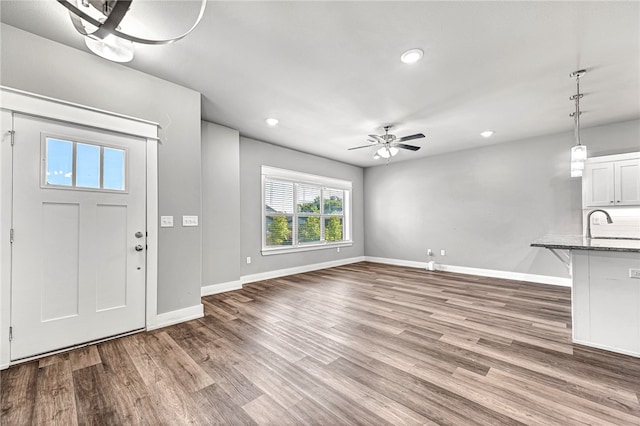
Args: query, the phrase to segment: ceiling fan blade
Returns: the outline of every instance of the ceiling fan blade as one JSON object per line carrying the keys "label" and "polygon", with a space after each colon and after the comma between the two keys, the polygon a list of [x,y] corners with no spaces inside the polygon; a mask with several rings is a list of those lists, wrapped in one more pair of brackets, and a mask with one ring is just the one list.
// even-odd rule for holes
{"label": "ceiling fan blade", "polygon": [[407,149],[407,150],[416,151],[420,149],[422,147],[417,146],[400,143],[401,144],[395,144],[394,146],[398,148]]}
{"label": "ceiling fan blade", "polygon": [[356,147],[348,148],[348,150],[353,150],[357,149],[366,148],[374,146],[375,145],[363,145],[365,146],[360,146]]}
{"label": "ceiling fan blade", "polygon": [[371,139],[367,139],[367,143],[368,142],[372,144],[380,143],[378,141]]}
{"label": "ceiling fan blade", "polygon": [[380,136],[376,135],[367,135],[371,138],[380,143],[385,143],[385,142]]}
{"label": "ceiling fan blade", "polygon": [[421,133],[417,133],[412,135],[406,136],[396,139],[396,142],[402,142],[417,139],[426,137],[425,136],[425,135]]}

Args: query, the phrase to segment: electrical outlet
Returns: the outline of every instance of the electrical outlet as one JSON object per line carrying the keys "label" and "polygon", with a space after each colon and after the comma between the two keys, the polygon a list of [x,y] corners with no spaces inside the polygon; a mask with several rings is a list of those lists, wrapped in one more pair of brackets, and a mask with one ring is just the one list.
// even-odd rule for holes
{"label": "electrical outlet", "polygon": [[592,221],[593,225],[599,225],[601,224],[600,219],[600,217],[592,217]]}
{"label": "electrical outlet", "polygon": [[340,247],[337,247],[337,253],[341,252],[340,251]]}
{"label": "electrical outlet", "polygon": [[198,226],[198,216],[183,216],[183,224],[182,222],[183,227],[193,227]]}
{"label": "electrical outlet", "polygon": [[442,256],[446,256],[446,252],[443,248],[440,252],[441,257]]}
{"label": "electrical outlet", "polygon": [[251,264],[251,257],[246,257],[246,262],[247,264]]}
{"label": "electrical outlet", "polygon": [[629,277],[631,278],[640,279],[640,269],[629,269]]}
{"label": "electrical outlet", "polygon": [[429,256],[433,256],[433,252],[432,249],[429,248],[427,251],[427,255]]}
{"label": "electrical outlet", "polygon": [[160,227],[173,227],[173,216],[161,216],[160,221]]}

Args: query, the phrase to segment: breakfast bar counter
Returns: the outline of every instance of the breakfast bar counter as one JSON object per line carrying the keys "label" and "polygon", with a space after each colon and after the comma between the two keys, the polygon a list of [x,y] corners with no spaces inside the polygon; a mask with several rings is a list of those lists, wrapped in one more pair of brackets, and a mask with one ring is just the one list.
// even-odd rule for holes
{"label": "breakfast bar counter", "polygon": [[572,300],[573,342],[580,344],[640,357],[640,239],[592,238],[567,235],[549,235],[534,241],[530,246],[547,248],[569,266],[572,279]]}
{"label": "breakfast bar counter", "polygon": [[547,235],[533,242],[530,246],[537,247],[542,247],[550,249],[581,250],[614,251],[633,252],[640,253],[640,239],[622,238],[587,238],[580,235]]}

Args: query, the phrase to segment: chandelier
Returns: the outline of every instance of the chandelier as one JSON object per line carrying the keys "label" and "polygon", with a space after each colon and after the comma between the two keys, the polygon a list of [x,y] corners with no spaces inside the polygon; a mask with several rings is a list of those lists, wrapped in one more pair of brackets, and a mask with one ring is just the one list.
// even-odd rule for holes
{"label": "chandelier", "polygon": [[[162,39],[148,39],[129,34],[121,30],[120,24],[130,10],[133,0],[56,0],[68,9],[71,20],[76,30],[85,37],[85,42],[88,48],[97,55],[109,60],[117,62],[128,62],[132,60],[134,55],[134,43],[153,45],[160,45],[172,43],[185,37],[194,30],[203,17],[206,5],[206,0],[202,0],[197,18],[192,26],[185,32],[177,37]],[[162,5],[162,2],[154,2],[158,5]]]}

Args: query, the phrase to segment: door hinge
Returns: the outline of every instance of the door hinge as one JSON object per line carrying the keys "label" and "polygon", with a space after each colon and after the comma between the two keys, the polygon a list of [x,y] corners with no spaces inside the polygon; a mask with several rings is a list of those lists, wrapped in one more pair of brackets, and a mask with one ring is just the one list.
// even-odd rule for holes
{"label": "door hinge", "polygon": [[14,230],[12,227],[10,230],[10,243],[13,243],[14,239]]}
{"label": "door hinge", "polygon": [[11,136],[11,146],[15,145],[14,144],[14,139],[15,131],[13,130],[9,130],[8,132]]}
{"label": "door hinge", "polygon": [[10,325],[9,330],[9,341],[12,341],[13,339],[13,329]]}

